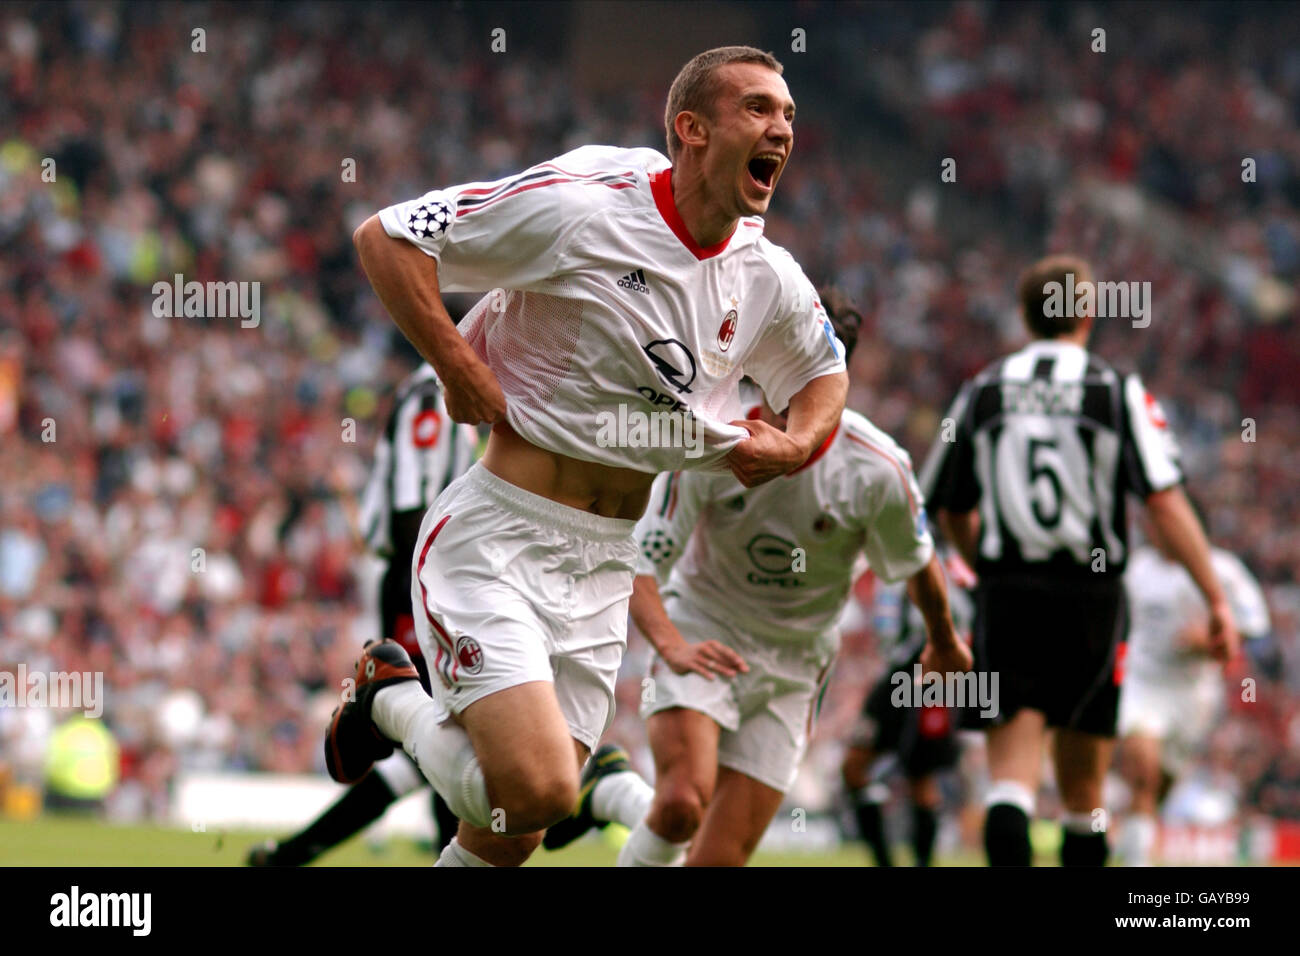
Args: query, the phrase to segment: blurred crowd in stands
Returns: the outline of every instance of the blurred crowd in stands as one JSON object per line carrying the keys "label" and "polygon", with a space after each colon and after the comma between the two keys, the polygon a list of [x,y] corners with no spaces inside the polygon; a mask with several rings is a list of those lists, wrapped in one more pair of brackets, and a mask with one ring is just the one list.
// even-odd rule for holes
{"label": "blurred crowd in stands", "polygon": [[[194,52],[192,13],[184,7],[101,3],[5,7],[0,20],[0,669],[103,671],[107,722],[122,747],[123,777],[110,808],[120,816],[161,815],[178,769],[322,771],[321,730],[360,644],[375,632],[373,571],[362,560],[354,507],[394,385],[415,362],[357,267],[349,236],[366,215],[438,185],[496,178],[588,142],[662,147],[662,104],[669,73],[617,94],[588,95],[555,53],[518,40],[499,57],[455,10],[341,4],[204,7],[205,53]],[[1275,631],[1253,645],[1224,685],[1232,704],[1192,782],[1232,805],[1299,819],[1300,695],[1300,305],[1300,49],[1261,12],[1214,18],[1105,7],[1106,52],[1094,52],[1093,25],[1056,6],[921,5],[924,9],[794,5],[839,37],[812,72],[781,47],[786,7],[768,6],[774,48],[801,105],[795,151],[768,219],[767,236],[790,249],[814,281],[839,283],[865,314],[849,403],[899,438],[919,464],[960,381],[1023,338],[1013,299],[1017,273],[1042,252],[1071,249],[1093,259],[1100,278],[1153,283],[1150,327],[1099,321],[1095,349],[1141,374],[1167,410],[1215,542],[1238,553],[1266,586]],[[807,806],[835,790],[835,754],[881,661],[865,604],[846,620],[846,646],[799,794]],[[261,320],[157,317],[152,286],[179,273],[187,280],[261,282]],[[57,713],[0,709],[0,761],[30,774]],[[614,733],[636,748],[645,738],[635,711],[646,649],[633,642]],[[875,135],[877,148],[925,157],[906,179],[861,162],[856,144]],[[959,240],[943,223],[952,195],[976,200],[975,229]],[[940,156],[957,158],[957,182],[940,181]],[[864,96],[877,105],[864,126],[850,107]],[[853,75],[842,101],[825,76]],[[1235,690],[1246,675],[1258,682],[1254,703]],[[1013,220],[1032,243],[999,228]]]}

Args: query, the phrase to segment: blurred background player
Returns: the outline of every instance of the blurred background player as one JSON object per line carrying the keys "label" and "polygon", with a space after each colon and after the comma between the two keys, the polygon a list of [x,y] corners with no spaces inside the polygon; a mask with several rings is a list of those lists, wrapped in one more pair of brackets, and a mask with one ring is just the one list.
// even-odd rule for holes
{"label": "blurred background player", "polygon": [[[1214,659],[1207,612],[1203,597],[1156,525],[1145,522],[1148,544],[1135,551],[1124,578],[1131,619],[1119,706],[1120,770],[1130,789],[1129,807],[1121,825],[1116,849],[1122,863],[1133,866],[1151,866],[1157,834],[1157,810],[1190,761],[1199,756],[1224,710],[1223,664]],[[1270,619],[1262,588],[1238,557],[1220,548],[1211,547],[1212,564],[1231,605],[1239,633],[1245,638],[1263,638],[1269,633]]]}
{"label": "blurred background player", "polygon": [[1237,637],[1228,601],[1213,569],[1206,537],[1184,494],[1177,448],[1161,411],[1136,374],[1121,375],[1086,348],[1094,317],[1085,299],[1049,310],[1052,290],[1080,289],[1094,278],[1087,263],[1072,256],[1052,256],[1031,265],[1018,283],[1023,317],[1034,342],[991,364],[961,388],[922,471],[922,485],[943,530],[978,575],[973,646],[976,670],[999,674],[1001,701],[998,715],[982,719],[968,709],[970,722],[985,725],[990,779],[984,837],[990,865],[1031,865],[1029,833],[1048,729],[1054,730],[1053,757],[1063,808],[1062,865],[1103,865],[1108,855],[1106,832],[1093,811],[1104,807],[1101,785],[1112,755],[1119,696],[1117,664],[1127,624],[1122,576],[1127,560],[1127,495],[1140,496],[1175,559],[1186,568],[1209,606],[1209,647],[1222,660],[1235,654]]}
{"label": "blurred background player", "polygon": [[[875,633],[893,644],[888,650],[885,671],[864,700],[861,719],[844,757],[840,771],[861,837],[868,845],[878,866],[894,866],[885,825],[885,809],[890,797],[889,777],[897,769],[905,776],[911,811],[910,835],[916,866],[930,866],[942,800],[937,774],[955,767],[961,752],[957,736],[959,715],[951,708],[941,705],[898,707],[892,703],[898,673],[907,681],[914,680],[914,666],[920,662],[926,639],[925,620],[902,586],[876,581],[875,586]],[[974,612],[970,591],[976,581],[972,571],[955,551],[948,551],[941,563],[946,576],[950,613],[956,630],[968,641]]]}
{"label": "blurred background player", "polygon": [[[799,470],[752,490],[730,477],[684,472],[663,474],[655,481],[650,508],[637,527],[640,556],[630,614],[656,652],[641,708],[655,762],[654,790],[629,768],[623,752],[603,747],[584,774],[585,791],[576,815],[549,830],[546,847],[562,847],[590,828],[616,820],[632,829],[618,860],[622,866],[745,865],[798,773],[839,646],[838,620],[849,598],[856,561],[862,552],[879,578],[907,582],[922,612],[930,635],[925,658],[931,670],[966,670],[971,660],[952,625],[942,574],[906,452],[859,414],[845,409],[836,428]],[[861,316],[828,294],[831,324],[848,354],[854,348]],[[748,416],[782,428],[785,418],[753,393]]]}
{"label": "blurred background player", "polygon": [[[373,468],[362,498],[359,520],[366,546],[386,563],[379,590],[381,634],[398,642],[410,656],[426,689],[430,686],[428,668],[415,637],[411,592],[411,567],[420,524],[427,509],[441,491],[467,470],[476,457],[478,436],[474,427],[452,422],[432,367],[423,363],[396,388],[394,406],[376,446]],[[253,866],[304,866],[379,818],[391,804],[428,783],[405,752],[397,752],[384,759],[303,830],[281,841],[269,841],[251,849],[246,862]],[[457,819],[435,790],[432,797],[439,853],[456,832]]]}

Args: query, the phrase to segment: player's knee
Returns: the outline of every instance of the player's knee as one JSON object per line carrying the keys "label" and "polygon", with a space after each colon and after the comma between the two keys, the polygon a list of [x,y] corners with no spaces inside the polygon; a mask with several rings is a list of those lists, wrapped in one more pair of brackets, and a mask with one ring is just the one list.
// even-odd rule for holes
{"label": "player's knee", "polygon": [[504,832],[511,834],[525,834],[543,830],[572,814],[578,801],[578,779],[576,772],[570,775],[561,773],[536,776],[526,780],[517,781],[511,789],[510,798],[503,801],[504,821]]}
{"label": "player's knee", "polygon": [[658,833],[669,842],[680,843],[690,840],[699,828],[703,819],[705,808],[705,800],[699,789],[690,783],[676,783],[669,781],[664,787],[662,793],[656,795],[654,808]]}
{"label": "player's knee", "polygon": [[516,867],[524,864],[540,844],[543,837],[543,832],[533,832],[511,837],[479,833],[461,842],[464,846],[478,857],[496,867]]}

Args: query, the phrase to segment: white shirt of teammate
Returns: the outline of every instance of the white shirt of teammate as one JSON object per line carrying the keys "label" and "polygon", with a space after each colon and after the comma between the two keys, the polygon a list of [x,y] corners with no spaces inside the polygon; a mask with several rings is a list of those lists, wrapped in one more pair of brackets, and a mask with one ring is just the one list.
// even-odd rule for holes
{"label": "white shirt of teammate", "polygon": [[734,623],[738,629],[758,639],[779,643],[836,641],[835,625],[861,567],[856,563],[863,552],[877,576],[890,583],[910,577],[928,563],[935,549],[908,454],[864,417],[847,409],[830,438],[800,470],[748,490],[733,477],[691,473],[664,474],[656,480],[648,510],[637,526],[638,574],[654,574],[663,592],[679,596]]}
{"label": "white shirt of teammate", "polygon": [[[1124,575],[1131,621],[1124,667],[1126,682],[1154,683],[1162,687],[1190,685],[1202,680],[1218,681],[1222,666],[1210,657],[1181,650],[1178,643],[1179,634],[1193,625],[1206,623],[1208,613],[1205,602],[1189,574],[1181,565],[1166,559],[1154,547],[1143,546],[1134,553]],[[1211,548],[1212,565],[1229,600],[1239,632],[1248,639],[1266,636],[1271,626],[1266,601],[1259,584],[1238,558],[1223,549]]]}
{"label": "white shirt of teammate", "polygon": [[[438,261],[438,284],[443,292],[489,291],[462,323],[462,334],[497,377],[506,397],[508,422],[521,436],[541,447],[573,458],[653,473],[690,468],[724,470],[723,456],[748,433],[726,422],[739,417],[738,384],[744,374],[759,382],[771,406],[781,410],[810,379],[843,371],[842,352],[812,286],[788,253],[764,239],[762,218],[744,217],[728,239],[709,249],[696,245],[673,203],[669,160],[653,149],[586,146],[506,179],[439,189],[382,210],[379,218],[388,236],[405,239]],[[690,413],[703,426],[702,447],[605,447],[597,440],[602,412],[617,413],[621,404],[635,411]]]}

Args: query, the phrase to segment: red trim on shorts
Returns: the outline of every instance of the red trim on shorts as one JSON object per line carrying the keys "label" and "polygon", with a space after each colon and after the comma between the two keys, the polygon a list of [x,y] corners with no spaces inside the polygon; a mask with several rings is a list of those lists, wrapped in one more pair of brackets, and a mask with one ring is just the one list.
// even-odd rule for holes
{"label": "red trim on shorts", "polygon": [[1113,674],[1113,679],[1115,686],[1121,686],[1122,684],[1125,672],[1125,663],[1129,644],[1125,641],[1119,644],[1116,650],[1116,656]]}
{"label": "red trim on shorts", "polygon": [[422,605],[428,621],[437,635],[441,637],[438,654],[434,666],[445,686],[450,687],[450,682],[455,678],[442,665],[444,650],[454,668],[456,661],[453,646],[446,632],[429,610],[427,589],[421,577],[427,554],[434,541],[452,515],[448,514],[443,517],[434,528],[421,550],[416,572],[416,577],[421,589]]}

